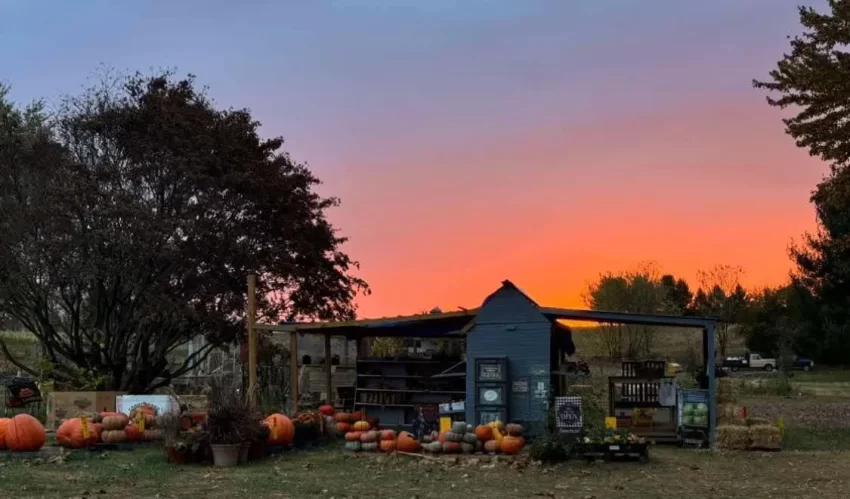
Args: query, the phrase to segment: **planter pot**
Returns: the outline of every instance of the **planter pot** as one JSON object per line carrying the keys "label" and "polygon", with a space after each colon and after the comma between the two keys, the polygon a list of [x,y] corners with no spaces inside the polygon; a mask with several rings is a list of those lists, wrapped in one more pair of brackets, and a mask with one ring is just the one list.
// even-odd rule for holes
{"label": "planter pot", "polygon": [[253,441],[250,446],[249,457],[249,461],[260,460],[264,459],[267,455],[267,442],[263,440],[264,441]]}
{"label": "planter pot", "polygon": [[211,446],[213,455],[214,465],[217,467],[230,467],[237,466],[239,461],[240,444],[212,444]]}
{"label": "planter pot", "polygon": [[167,459],[169,463],[180,464],[186,464],[187,460],[187,456],[183,453],[179,453],[176,448],[172,446],[167,446],[166,451]]}
{"label": "planter pot", "polygon": [[251,441],[246,441],[241,444],[239,448],[239,452],[238,461],[239,464],[245,464],[248,460],[249,454],[251,447]]}

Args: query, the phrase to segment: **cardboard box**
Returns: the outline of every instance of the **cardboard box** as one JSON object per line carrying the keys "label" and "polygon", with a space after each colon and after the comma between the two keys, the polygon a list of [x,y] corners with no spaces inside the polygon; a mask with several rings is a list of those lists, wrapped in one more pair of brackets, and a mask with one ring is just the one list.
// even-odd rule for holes
{"label": "cardboard box", "polygon": [[47,397],[47,429],[55,430],[63,419],[72,418],[81,413],[112,412],[116,411],[116,398],[127,393],[114,391],[92,391],[90,392],[50,392]]}

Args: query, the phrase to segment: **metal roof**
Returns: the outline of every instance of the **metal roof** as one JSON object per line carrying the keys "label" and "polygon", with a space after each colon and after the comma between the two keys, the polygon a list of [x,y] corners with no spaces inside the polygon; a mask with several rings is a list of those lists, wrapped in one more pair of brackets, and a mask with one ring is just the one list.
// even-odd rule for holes
{"label": "metal roof", "polygon": [[638,325],[663,326],[694,328],[705,328],[715,324],[718,320],[711,318],[699,317],[676,316],[599,311],[593,310],[582,310],[542,307],[539,309],[543,315],[551,319],[563,319],[589,321],[603,323],[633,324]]}

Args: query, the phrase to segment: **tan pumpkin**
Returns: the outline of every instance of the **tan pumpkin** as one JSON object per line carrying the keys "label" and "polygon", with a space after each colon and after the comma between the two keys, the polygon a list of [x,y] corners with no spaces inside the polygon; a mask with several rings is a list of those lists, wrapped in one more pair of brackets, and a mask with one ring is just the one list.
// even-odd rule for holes
{"label": "tan pumpkin", "polygon": [[116,414],[118,415],[105,416],[102,420],[102,424],[105,431],[112,431],[123,430],[129,423],[128,417],[122,414]]}
{"label": "tan pumpkin", "polygon": [[345,434],[345,440],[348,441],[355,441],[359,442],[363,433],[363,432],[356,431],[352,431]]}
{"label": "tan pumpkin", "polygon": [[118,443],[125,442],[127,438],[124,430],[105,430],[101,436],[103,443]]}
{"label": "tan pumpkin", "polygon": [[366,421],[356,421],[353,425],[352,427],[354,431],[369,431],[371,428],[370,424]]}
{"label": "tan pumpkin", "polygon": [[524,429],[522,425],[516,424],[509,424],[505,426],[505,430],[508,435],[518,437],[523,435]]}
{"label": "tan pumpkin", "polygon": [[364,443],[372,443],[378,441],[378,435],[376,431],[367,431],[362,433],[360,441]]}
{"label": "tan pumpkin", "polygon": [[380,450],[384,452],[394,452],[396,449],[396,441],[394,440],[381,440],[380,443]]}
{"label": "tan pumpkin", "polygon": [[502,453],[510,455],[519,453],[522,449],[524,445],[524,441],[521,437],[517,437],[508,435],[503,438],[500,444],[500,449]]}
{"label": "tan pumpkin", "polygon": [[496,440],[489,440],[484,443],[484,451],[490,453],[498,453],[500,450],[500,442]]}
{"label": "tan pumpkin", "polygon": [[479,441],[486,442],[493,439],[493,430],[488,426],[483,425],[479,425],[479,426],[475,428],[475,435]]}

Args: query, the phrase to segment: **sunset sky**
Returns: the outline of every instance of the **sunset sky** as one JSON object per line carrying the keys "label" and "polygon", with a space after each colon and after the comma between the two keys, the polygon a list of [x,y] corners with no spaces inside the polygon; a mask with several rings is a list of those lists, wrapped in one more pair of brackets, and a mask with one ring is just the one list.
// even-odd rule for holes
{"label": "sunset sky", "polygon": [[367,317],[413,313],[439,305],[443,310],[476,306],[507,277],[546,306],[583,306],[581,292],[602,271],[627,269],[642,261],[655,260],[662,270],[693,279],[697,271],[718,264],[742,265],[747,286],[783,283],[791,267],[786,248],[793,239],[816,226],[808,195],[826,170],[784,135],[780,111],[767,107],[762,93],[751,88],[751,79],[765,76],[788,47],[787,35],[800,32],[795,5],[805,0],[633,0],[378,0],[66,2],[0,0],[0,79],[13,85],[12,98],[23,102],[43,96],[50,103],[89,84],[101,64],[130,71],[166,66],[197,75],[221,107],[249,107],[268,135],[283,135],[294,158],[308,163],[323,181],[322,192],[342,198],[342,206],[331,213],[332,220],[351,241],[345,249],[362,264],[361,274],[372,286],[374,294],[360,300],[360,314]]}

